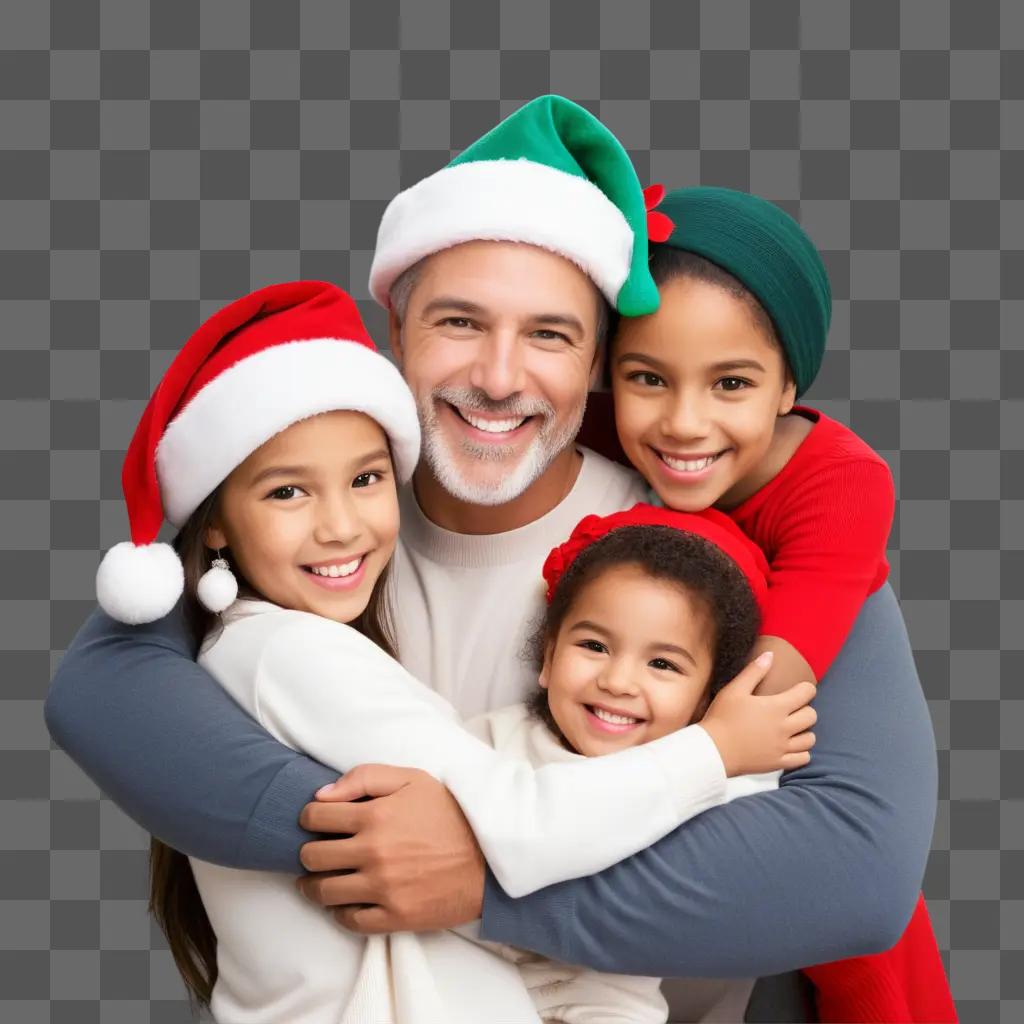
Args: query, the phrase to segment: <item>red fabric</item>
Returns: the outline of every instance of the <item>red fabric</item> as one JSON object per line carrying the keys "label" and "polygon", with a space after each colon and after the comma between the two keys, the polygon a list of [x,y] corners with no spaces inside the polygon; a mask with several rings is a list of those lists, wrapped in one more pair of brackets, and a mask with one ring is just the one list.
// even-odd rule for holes
{"label": "red fabric", "polygon": [[[814,410],[798,409],[816,424],[784,469],[762,489],[729,514],[764,551],[772,567],[763,633],[784,638],[802,653],[820,681],[843,643],[866,597],[882,586],[889,573],[884,551],[894,512],[894,488],[887,464],[847,428]],[[871,956],[852,958],[812,967],[804,972],[814,985],[821,1024],[955,1024],[958,1016],[922,895],[907,929],[893,949]],[[579,441],[628,466],[615,432],[610,395],[592,395]]]}
{"label": "red fabric", "polygon": [[815,986],[818,1015],[823,1024],[956,1024],[958,1017],[923,896],[920,896],[912,918],[900,941],[890,950],[876,955],[849,959],[807,968],[804,972]]}
{"label": "red fabric", "polygon": [[695,513],[686,513],[639,503],[630,509],[605,516],[589,515],[577,524],[567,541],[552,550],[544,563],[542,574],[547,584],[547,598],[550,602],[562,576],[582,550],[614,530],[625,527],[649,525],[666,526],[701,536],[717,547],[737,564],[750,584],[759,605],[763,606],[768,592],[767,576],[768,566],[763,553],[736,525],[729,517],[713,509]]}
{"label": "red fabric", "polygon": [[264,349],[283,342],[321,338],[340,338],[376,349],[364,327],[354,300],[335,285],[316,281],[299,281],[268,286],[235,301],[208,318],[184,344],[152,395],[128,447],[122,471],[122,483],[126,499],[132,542],[139,546],[155,541],[164,517],[156,471],[156,450],[168,424],[204,385],[237,362]]}
{"label": "red fabric", "polygon": [[847,427],[814,410],[797,409],[817,422],[780,474],[728,514],[763,549],[771,566],[770,589],[761,634],[783,638],[802,654],[820,681],[842,646],[867,596],[881,587],[889,574],[885,551],[895,509],[895,494],[891,473],[885,461]]}

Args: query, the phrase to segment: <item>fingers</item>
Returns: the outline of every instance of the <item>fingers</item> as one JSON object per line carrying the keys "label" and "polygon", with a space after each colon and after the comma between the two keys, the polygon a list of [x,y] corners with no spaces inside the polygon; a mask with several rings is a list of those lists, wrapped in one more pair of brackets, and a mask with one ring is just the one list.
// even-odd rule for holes
{"label": "fingers", "polygon": [[774,658],[773,652],[767,651],[760,655],[744,668],[727,686],[734,689],[752,693],[767,675],[771,668]]}
{"label": "fingers", "polygon": [[803,767],[810,763],[811,757],[810,752],[795,752],[783,756],[781,760],[781,767],[783,771],[788,771]]}
{"label": "fingers", "polygon": [[812,707],[805,705],[787,716],[786,721],[786,727],[794,734],[803,732],[813,727],[817,721],[818,717],[816,712]]}
{"label": "fingers", "polygon": [[392,919],[392,915],[386,908],[379,906],[353,906],[340,908],[334,911],[334,916],[338,923],[350,931],[362,934],[379,934],[393,932],[399,929],[398,922]]}
{"label": "fingers", "polygon": [[300,815],[299,824],[308,831],[321,833],[355,835],[364,828],[370,813],[371,804],[361,803],[336,803],[315,801],[305,805]]}
{"label": "fingers", "polygon": [[303,896],[311,902],[326,907],[335,907],[348,904],[365,904],[375,895],[370,892],[370,882],[361,871],[345,874],[324,874],[303,876],[298,879],[297,885]]}
{"label": "fingers", "polygon": [[318,801],[352,801],[368,797],[389,796],[411,782],[420,774],[418,770],[384,765],[366,764],[355,767],[334,783],[318,791],[316,795]]}
{"label": "fingers", "polygon": [[791,738],[788,744],[788,751],[792,753],[801,752],[809,752],[814,746],[816,742],[816,735],[812,732],[803,732]]}
{"label": "fingers", "polygon": [[816,685],[809,681],[802,681],[776,695],[783,707],[794,711],[806,705],[816,697],[817,691]]}
{"label": "fingers", "polygon": [[300,848],[300,860],[304,868],[311,872],[333,872],[347,870],[356,870],[363,867],[367,861],[363,844],[358,836],[350,838],[310,841]]}

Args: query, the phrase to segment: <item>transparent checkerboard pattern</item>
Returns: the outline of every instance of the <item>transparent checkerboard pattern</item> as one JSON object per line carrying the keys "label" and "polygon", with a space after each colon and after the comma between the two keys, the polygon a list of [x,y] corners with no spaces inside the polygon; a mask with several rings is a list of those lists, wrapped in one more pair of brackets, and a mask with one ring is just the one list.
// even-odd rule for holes
{"label": "transparent checkerboard pattern", "polygon": [[0,6],[0,821],[0,1017],[16,1022],[171,1022],[191,1017],[166,946],[145,915],[146,839],[49,740],[40,715],[49,676],[93,603],[93,575],[103,549],[127,535],[118,482],[122,453],[151,387],[200,318],[248,289],[297,276],[333,279],[354,292],[372,329],[383,327],[365,287],[377,223],[388,198],[435,169],[524,100],[552,89],[586,104],[620,136],[644,181],[718,184],[752,190],[779,202],[802,221],[825,253],[836,300],[829,355],[808,401],[856,428],[893,466],[900,498],[890,557],[939,741],[941,774],[939,815],[925,889],[964,1022],[1024,1020],[1024,258],[1024,6],[1014,0],[712,0],[300,0],[292,1],[10,0]]}

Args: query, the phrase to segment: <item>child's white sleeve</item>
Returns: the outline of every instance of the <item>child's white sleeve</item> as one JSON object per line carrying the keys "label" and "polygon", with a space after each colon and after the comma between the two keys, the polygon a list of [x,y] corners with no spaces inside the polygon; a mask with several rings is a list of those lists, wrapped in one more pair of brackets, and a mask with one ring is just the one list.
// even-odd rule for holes
{"label": "child's white sleeve", "polygon": [[[513,898],[570,878],[593,874],[645,848],[693,816],[726,800],[726,775],[717,748],[701,726],[691,726],[656,741],[607,756],[533,768],[528,762],[500,755],[464,730],[451,706],[364,637],[345,626],[310,615],[294,614],[261,645],[254,680],[220,679],[238,701],[283,742],[343,772],[361,764],[378,763],[423,769],[444,783],[459,802],[498,881]],[[245,630],[227,631],[205,660],[210,671],[217,676],[250,676],[249,672],[221,671],[219,664],[245,658]]]}

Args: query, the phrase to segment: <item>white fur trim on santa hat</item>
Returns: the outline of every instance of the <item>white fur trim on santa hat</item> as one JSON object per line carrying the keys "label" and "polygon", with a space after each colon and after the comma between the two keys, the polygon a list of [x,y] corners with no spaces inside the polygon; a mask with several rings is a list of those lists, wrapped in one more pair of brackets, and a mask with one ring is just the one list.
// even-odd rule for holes
{"label": "white fur trim on santa hat", "polygon": [[223,372],[203,387],[168,426],[155,454],[165,518],[179,528],[208,495],[257,448],[293,423],[327,411],[348,410],[363,412],[375,420],[389,436],[397,475],[402,482],[409,478],[419,456],[420,432],[414,400],[399,371],[384,356],[359,343],[330,338],[284,343],[247,357]]}
{"label": "white fur trim on santa hat", "polygon": [[426,256],[461,243],[477,240],[514,241],[536,245],[564,256],[588,274],[613,306],[629,272],[634,235],[622,212],[595,184],[583,178],[525,158],[471,162],[443,168],[398,195],[388,205],[381,221],[370,276],[370,294],[387,308],[390,288],[401,273]]}
{"label": "white fur trim on santa hat", "polygon": [[155,621],[163,617],[173,609],[183,591],[184,579],[183,567],[177,554],[170,545],[161,542],[137,546],[129,542],[122,542],[113,546],[103,558],[97,572],[96,587],[99,604],[107,614],[118,621],[134,625]]}

